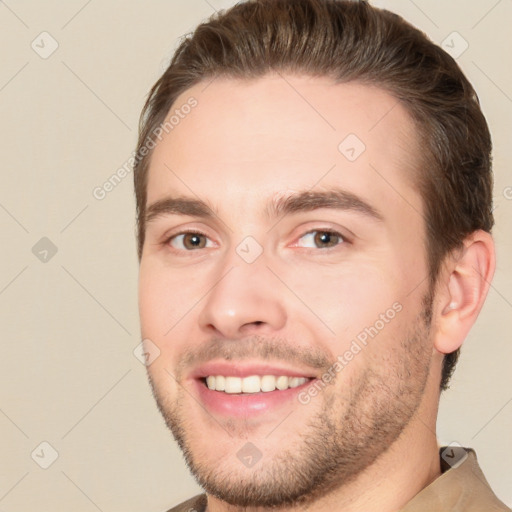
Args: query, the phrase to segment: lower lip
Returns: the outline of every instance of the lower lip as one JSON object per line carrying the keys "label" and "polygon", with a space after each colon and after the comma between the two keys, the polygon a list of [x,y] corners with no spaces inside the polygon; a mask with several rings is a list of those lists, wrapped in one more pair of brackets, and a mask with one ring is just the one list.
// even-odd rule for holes
{"label": "lower lip", "polygon": [[222,415],[234,417],[245,417],[269,412],[295,400],[299,404],[298,394],[305,389],[317,379],[309,380],[303,384],[294,388],[265,392],[241,394],[232,394],[211,390],[206,385],[202,379],[194,379],[195,383],[200,400],[207,408],[211,412]]}

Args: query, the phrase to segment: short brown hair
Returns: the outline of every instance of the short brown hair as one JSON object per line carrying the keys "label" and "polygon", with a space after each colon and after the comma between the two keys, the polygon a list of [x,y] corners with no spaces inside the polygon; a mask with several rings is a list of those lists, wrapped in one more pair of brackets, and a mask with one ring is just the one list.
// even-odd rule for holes
{"label": "short brown hair", "polygon": [[[331,77],[337,82],[357,81],[378,86],[400,100],[415,122],[424,152],[419,158],[422,172],[413,178],[424,202],[430,289],[435,285],[441,263],[448,253],[461,247],[465,237],[479,228],[490,233],[493,223],[492,206],[491,137],[475,91],[453,58],[428,39],[426,35],[394,13],[372,7],[365,1],[335,0],[247,0],[214,15],[182,40],[167,69],[151,90],[141,115],[134,171],[138,232],[138,254],[140,259],[144,242],[147,175],[151,153],[141,152],[156,129],[164,120],[179,95],[200,81],[221,77],[249,79],[261,77],[272,71]],[[446,389],[459,355],[459,350],[445,356],[441,380],[441,390]]]}

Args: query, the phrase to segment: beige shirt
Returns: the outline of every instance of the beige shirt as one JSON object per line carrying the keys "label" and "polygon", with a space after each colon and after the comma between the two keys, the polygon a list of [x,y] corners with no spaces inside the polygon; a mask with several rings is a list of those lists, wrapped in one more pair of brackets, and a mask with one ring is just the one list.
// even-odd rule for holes
{"label": "beige shirt", "polygon": [[[399,512],[512,512],[512,510],[507,507],[496,497],[485,478],[478,464],[476,454],[473,449],[458,447],[440,447],[440,454],[442,474],[433,482],[414,497]],[[201,494],[167,511],[168,512],[205,512],[207,503],[206,494]]]}

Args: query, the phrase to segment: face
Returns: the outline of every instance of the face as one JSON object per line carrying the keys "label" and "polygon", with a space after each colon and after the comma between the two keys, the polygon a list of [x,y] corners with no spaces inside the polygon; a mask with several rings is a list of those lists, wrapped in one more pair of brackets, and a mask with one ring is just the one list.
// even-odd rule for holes
{"label": "face", "polygon": [[412,180],[419,151],[414,124],[403,107],[385,91],[359,83],[335,84],[325,78],[269,75],[254,81],[220,79],[196,85],[180,96],[172,111],[194,98],[197,103],[158,143],[151,158],[148,178],[146,235],[140,267],[139,299],[142,334],[150,352],[157,347],[161,353],[147,368],[159,409],[183,451],[189,467],[206,492],[238,506],[268,506],[304,502],[350,482],[372,465],[398,438],[421,403],[428,379],[432,352],[423,206]]}

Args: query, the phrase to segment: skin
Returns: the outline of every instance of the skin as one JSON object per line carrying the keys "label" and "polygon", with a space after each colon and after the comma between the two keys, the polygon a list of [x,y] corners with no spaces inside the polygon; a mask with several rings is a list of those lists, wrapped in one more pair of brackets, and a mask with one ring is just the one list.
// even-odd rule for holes
{"label": "skin", "polygon": [[[160,215],[148,222],[140,267],[139,300],[142,336],[159,347],[160,355],[147,369],[159,409],[185,454],[188,465],[208,495],[208,511],[266,511],[273,505],[284,511],[397,511],[440,474],[436,426],[442,358],[461,344],[481,309],[494,269],[493,243],[488,233],[476,232],[444,264],[433,296],[429,296],[423,206],[413,180],[420,149],[414,125],[405,108],[383,90],[359,83],[333,84],[328,78],[269,75],[253,81],[222,79],[196,85],[179,97],[173,109],[195,96],[199,105],[155,146],[149,170],[147,205],[171,195],[204,200],[216,214],[212,219],[172,214]],[[214,413],[201,405],[190,373],[199,362],[218,360],[282,363],[320,378],[350,346],[355,337],[398,302],[402,308],[334,378],[307,405],[293,399],[263,415],[237,418]],[[323,208],[271,218],[266,213],[267,200],[304,190],[327,191],[339,186],[363,199],[382,215],[382,221],[356,211]],[[355,133],[367,148],[355,161],[349,161],[337,148],[346,135]],[[243,260],[235,249],[248,235],[256,239],[263,252],[252,264]],[[262,453],[261,461],[249,468],[241,463],[236,453],[249,441]],[[331,239],[331,249],[307,231],[329,229],[345,236]],[[203,233],[199,250],[181,235],[184,229]]]}

